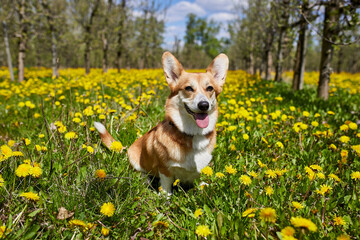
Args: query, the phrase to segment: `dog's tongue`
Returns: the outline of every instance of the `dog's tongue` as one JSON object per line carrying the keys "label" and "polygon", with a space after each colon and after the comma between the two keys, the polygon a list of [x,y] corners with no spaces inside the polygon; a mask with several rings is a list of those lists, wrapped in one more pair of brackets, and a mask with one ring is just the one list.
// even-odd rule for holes
{"label": "dog's tongue", "polygon": [[196,123],[198,126],[198,127],[202,128],[206,128],[208,126],[209,122],[209,118],[208,114],[204,113],[196,113],[195,116]]}

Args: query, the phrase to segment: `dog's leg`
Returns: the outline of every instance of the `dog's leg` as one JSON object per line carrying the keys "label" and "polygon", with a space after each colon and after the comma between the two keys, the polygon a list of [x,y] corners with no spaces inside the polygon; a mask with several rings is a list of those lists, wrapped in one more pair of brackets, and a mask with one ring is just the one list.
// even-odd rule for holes
{"label": "dog's leg", "polygon": [[174,181],[174,177],[173,176],[169,177],[168,177],[165,175],[161,173],[159,173],[160,181],[160,185],[165,193],[167,193],[167,195],[171,195],[172,189],[172,185]]}

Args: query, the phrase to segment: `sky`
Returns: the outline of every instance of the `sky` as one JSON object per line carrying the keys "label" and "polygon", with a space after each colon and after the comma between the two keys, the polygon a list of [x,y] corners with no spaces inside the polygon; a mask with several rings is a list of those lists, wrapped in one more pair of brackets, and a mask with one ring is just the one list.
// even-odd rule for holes
{"label": "sky", "polygon": [[183,38],[185,34],[186,30],[186,17],[189,13],[193,13],[200,17],[204,17],[209,20],[213,20],[221,23],[221,29],[218,37],[229,37],[227,30],[227,25],[228,21],[235,19],[237,15],[234,6],[236,5],[246,7],[247,5],[247,0],[172,0],[170,6],[167,11],[165,21],[164,48],[171,51],[173,46],[175,35],[181,40],[181,44],[183,44]]}

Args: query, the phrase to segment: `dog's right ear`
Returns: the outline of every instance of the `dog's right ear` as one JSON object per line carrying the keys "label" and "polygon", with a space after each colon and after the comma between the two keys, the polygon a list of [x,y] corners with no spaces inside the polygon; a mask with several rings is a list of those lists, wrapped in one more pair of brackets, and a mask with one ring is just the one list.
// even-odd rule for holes
{"label": "dog's right ear", "polygon": [[182,73],[184,71],[182,66],[178,60],[169,52],[165,52],[162,57],[162,63],[165,76],[167,82],[171,90],[174,89],[180,76]]}

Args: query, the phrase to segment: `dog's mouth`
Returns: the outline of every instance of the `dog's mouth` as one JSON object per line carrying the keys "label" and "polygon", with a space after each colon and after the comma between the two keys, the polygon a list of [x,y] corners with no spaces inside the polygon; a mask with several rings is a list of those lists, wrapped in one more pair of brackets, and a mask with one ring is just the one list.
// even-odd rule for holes
{"label": "dog's mouth", "polygon": [[204,128],[208,127],[209,123],[209,117],[207,113],[196,113],[190,110],[190,109],[185,103],[184,105],[186,110],[189,114],[193,116],[198,127],[203,128]]}

